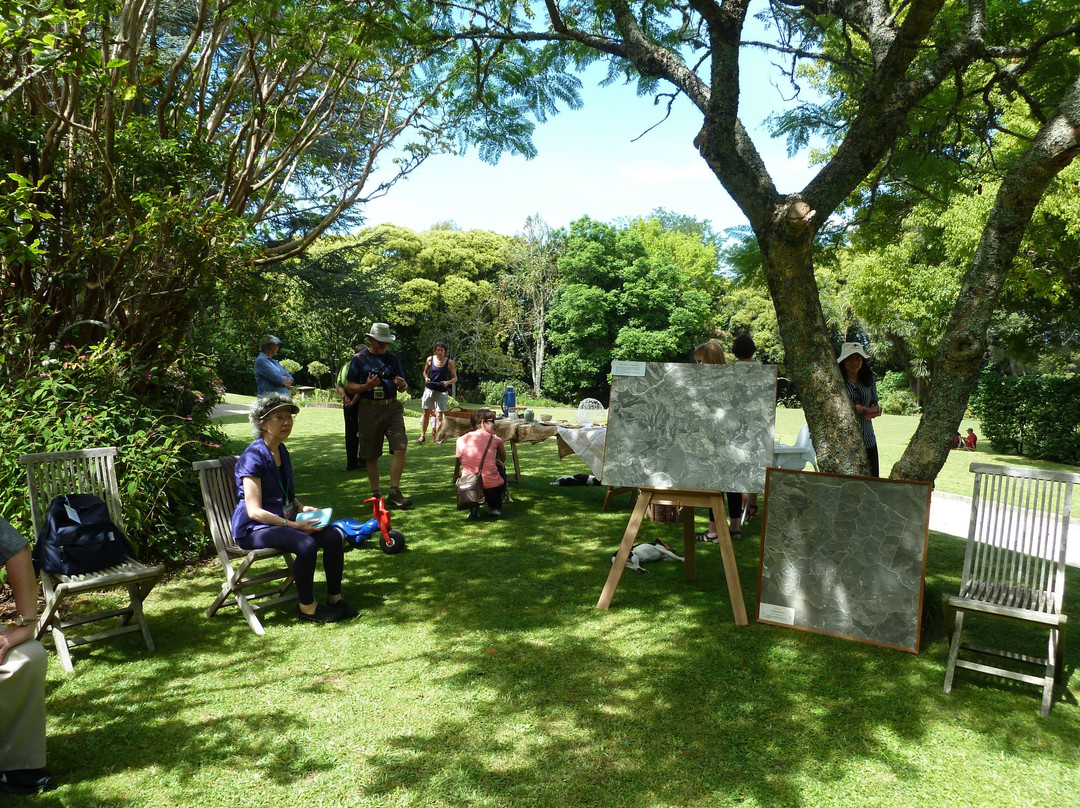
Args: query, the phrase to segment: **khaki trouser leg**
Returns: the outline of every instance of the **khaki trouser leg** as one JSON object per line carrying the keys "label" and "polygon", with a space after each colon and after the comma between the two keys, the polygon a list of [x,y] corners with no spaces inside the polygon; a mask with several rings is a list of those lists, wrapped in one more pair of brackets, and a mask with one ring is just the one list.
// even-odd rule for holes
{"label": "khaki trouser leg", "polygon": [[46,766],[45,731],[45,678],[47,654],[43,646],[36,640],[28,640],[9,651],[0,669],[0,733],[0,771],[42,768]]}

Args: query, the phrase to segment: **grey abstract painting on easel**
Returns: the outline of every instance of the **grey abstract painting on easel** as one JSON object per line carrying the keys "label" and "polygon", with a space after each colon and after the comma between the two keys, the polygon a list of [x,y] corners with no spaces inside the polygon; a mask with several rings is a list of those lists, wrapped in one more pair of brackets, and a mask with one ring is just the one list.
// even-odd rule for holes
{"label": "grey abstract painting on easel", "polygon": [[777,367],[750,363],[727,365],[702,365],[678,363],[645,363],[643,375],[613,375],[602,479],[606,485],[686,490],[764,492],[766,466],[772,465]]}

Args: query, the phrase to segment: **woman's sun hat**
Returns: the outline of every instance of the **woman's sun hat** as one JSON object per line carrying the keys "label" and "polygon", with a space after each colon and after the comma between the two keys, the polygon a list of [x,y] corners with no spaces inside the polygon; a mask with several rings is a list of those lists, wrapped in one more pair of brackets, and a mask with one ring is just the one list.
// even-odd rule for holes
{"label": "woman's sun hat", "polygon": [[275,392],[266,394],[255,401],[252,408],[252,415],[256,421],[260,421],[264,420],[273,412],[282,408],[288,408],[293,415],[299,413],[299,407],[293,402],[289,396]]}
{"label": "woman's sun hat", "polygon": [[845,342],[842,346],[840,354],[837,363],[842,363],[853,354],[858,354],[866,360],[870,360],[870,357],[862,345],[856,342]]}

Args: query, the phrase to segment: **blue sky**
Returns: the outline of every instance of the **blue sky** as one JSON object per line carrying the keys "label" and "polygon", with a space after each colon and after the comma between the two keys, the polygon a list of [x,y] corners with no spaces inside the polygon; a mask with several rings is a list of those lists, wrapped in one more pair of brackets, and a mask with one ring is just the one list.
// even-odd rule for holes
{"label": "blue sky", "polygon": [[[428,160],[384,198],[368,204],[365,211],[368,225],[390,222],[421,232],[442,221],[452,220],[463,229],[486,229],[509,235],[520,232],[528,215],[539,214],[551,227],[561,227],[584,215],[607,223],[617,218],[646,215],[658,207],[711,222],[715,231],[747,222],[691,144],[701,125],[701,115],[683,98],[668,121],[642,135],[662,118],[663,109],[653,105],[651,97],[638,97],[633,86],[597,87],[603,68],[595,67],[582,80],[583,109],[563,111],[537,127],[534,138],[539,154],[531,161],[505,154],[495,166],[481,162],[472,149],[467,156],[442,155]],[[784,102],[770,79],[768,59],[757,54],[743,57],[742,117],[782,193],[800,190],[812,174],[804,155],[787,158],[785,141],[770,139],[761,122]]]}

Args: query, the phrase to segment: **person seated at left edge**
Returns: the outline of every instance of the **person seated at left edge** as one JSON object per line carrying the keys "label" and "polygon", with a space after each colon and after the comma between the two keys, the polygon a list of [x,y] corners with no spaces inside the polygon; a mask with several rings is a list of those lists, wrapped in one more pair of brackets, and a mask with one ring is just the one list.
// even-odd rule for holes
{"label": "person seated at left edge", "polygon": [[17,795],[38,794],[51,786],[52,775],[44,768],[46,761],[45,680],[47,658],[45,649],[35,638],[37,620],[37,583],[29,546],[25,538],[5,521],[0,518],[0,563],[4,564],[16,609],[16,618],[0,629],[0,792]]}

